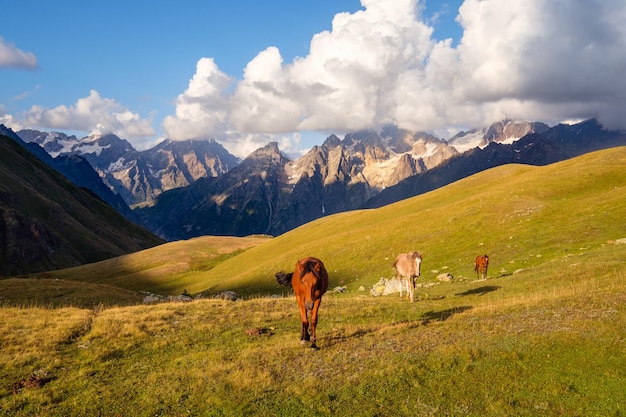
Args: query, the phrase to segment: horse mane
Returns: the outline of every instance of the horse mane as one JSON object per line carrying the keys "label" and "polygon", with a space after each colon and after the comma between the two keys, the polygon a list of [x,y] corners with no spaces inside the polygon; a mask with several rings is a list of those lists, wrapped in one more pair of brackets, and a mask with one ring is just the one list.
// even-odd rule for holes
{"label": "horse mane", "polygon": [[[316,267],[318,264],[320,262],[312,258],[308,258],[299,262],[300,275],[299,277],[300,281],[307,273],[311,273],[315,276],[318,281],[318,285],[322,280],[321,273]],[[293,277],[295,271],[290,273],[286,273],[282,271],[275,274],[276,279],[279,284],[285,286],[291,286]]]}
{"label": "horse mane", "polygon": [[290,286],[291,284],[293,273],[286,273],[281,271],[275,274],[277,281],[280,285],[286,286]]}
{"label": "horse mane", "polygon": [[311,260],[307,260],[304,264],[299,278],[302,279],[306,274],[310,272],[313,273],[318,280],[321,279],[319,271],[318,271],[314,268],[317,263],[318,262]]}

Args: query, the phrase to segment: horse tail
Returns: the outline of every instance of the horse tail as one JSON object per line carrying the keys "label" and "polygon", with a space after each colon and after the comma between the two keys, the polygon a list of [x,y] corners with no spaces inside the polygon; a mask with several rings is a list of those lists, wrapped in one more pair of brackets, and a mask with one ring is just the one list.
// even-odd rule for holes
{"label": "horse tail", "polygon": [[275,274],[276,279],[279,284],[285,286],[290,286],[291,284],[293,273],[286,273],[281,271]]}

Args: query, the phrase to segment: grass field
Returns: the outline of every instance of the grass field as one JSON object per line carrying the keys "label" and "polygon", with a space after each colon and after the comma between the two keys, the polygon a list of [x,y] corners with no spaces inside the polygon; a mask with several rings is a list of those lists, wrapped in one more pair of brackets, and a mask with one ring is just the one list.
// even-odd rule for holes
{"label": "grass field", "polygon": [[[624,271],[626,226],[626,148],[615,148],[545,167],[511,165],[493,169],[430,193],[379,209],[332,215],[275,238],[257,237],[220,241],[210,237],[171,243],[122,258],[26,278],[0,280],[0,364],[0,416],[113,416],[124,415],[151,416],[297,416],[626,416],[626,275]],[[324,295],[318,328],[318,352],[300,346],[298,311],[293,297],[272,298],[281,292],[272,274],[292,268],[297,258],[307,255],[320,256],[329,270],[332,286],[345,285],[349,292]],[[416,249],[424,252],[421,282],[435,283],[438,273],[451,272],[455,281],[417,289],[415,304],[394,295],[373,298],[367,291],[381,277],[392,277],[391,263],[398,253]],[[164,294],[213,293],[233,289],[246,299],[239,302],[199,299],[189,303],[137,304],[138,290]],[[482,252],[490,255],[489,278],[477,282],[472,259]],[[74,296],[53,297],[62,287]]]}

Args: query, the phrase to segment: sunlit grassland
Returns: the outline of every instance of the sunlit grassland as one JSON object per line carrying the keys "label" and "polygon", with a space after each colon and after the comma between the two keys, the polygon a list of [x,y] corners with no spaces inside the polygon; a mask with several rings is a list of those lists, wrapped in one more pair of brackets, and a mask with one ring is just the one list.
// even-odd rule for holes
{"label": "sunlit grassland", "polygon": [[[276,238],[217,245],[211,239],[169,243],[126,258],[123,263],[118,259],[46,274],[41,282],[80,285],[95,289],[86,302],[46,303],[45,299],[3,302],[0,318],[0,415],[23,416],[37,415],[238,416],[329,416],[625,416],[626,412],[626,276],[624,269],[626,226],[626,148],[618,148],[544,167],[510,165],[490,170],[430,193],[379,209],[345,213],[318,220]],[[319,352],[300,346],[298,313],[294,297],[270,298],[281,291],[273,276],[279,269],[290,270],[300,256],[320,256],[330,272],[331,286],[346,285],[349,292],[324,295],[318,328]],[[398,253],[415,249],[425,252],[420,283],[435,283],[438,273],[451,272],[455,281],[417,289],[415,304],[394,295],[372,298],[367,290],[381,277],[392,277],[391,263]],[[178,293],[185,289],[192,293],[234,290],[247,298],[239,302],[202,299],[187,303],[133,305],[124,298],[139,290]],[[488,280],[477,282],[473,269],[474,256],[487,252],[491,260]],[[37,277],[0,281],[0,289],[21,282],[25,295]],[[14,384],[33,375],[44,375],[42,386],[19,388]],[[123,301],[98,304],[96,294],[117,296]]]}
{"label": "sunlit grassland", "polygon": [[626,167],[625,148],[620,148],[544,167],[509,165],[487,171],[430,193],[378,209],[343,213],[310,223],[250,250],[199,275],[204,288],[214,291],[229,289],[251,294],[270,290],[274,287],[273,274],[276,270],[292,268],[294,260],[307,255],[319,256],[331,273],[331,285],[345,285],[354,292],[361,285],[370,286],[383,277],[393,276],[392,262],[399,253],[414,250],[423,251],[422,277],[423,281],[433,281],[440,272],[448,272],[458,278],[473,278],[473,259],[480,253],[490,254],[490,276],[509,274],[521,269],[531,269],[544,263],[565,258],[573,264],[591,248],[598,248],[609,240],[626,237]]}
{"label": "sunlit grassland", "polygon": [[[202,300],[194,302],[88,310],[3,308],[0,312],[2,323],[12,323],[0,338],[0,358],[5,365],[0,376],[0,413],[7,415],[178,415],[356,415],[456,415],[489,416],[514,415],[623,415],[626,398],[622,385],[626,382],[625,354],[626,296],[624,275],[610,274],[595,278],[571,274],[569,284],[553,290],[518,283],[520,277],[508,276],[479,282],[434,286],[431,297],[412,304],[395,296],[377,298],[361,295],[328,294],[324,299],[319,327],[320,351],[312,351],[299,345],[299,325],[294,298],[259,298],[241,302]],[[35,373],[47,375],[51,380],[40,388],[25,388],[13,395],[10,385]],[[260,329],[259,335],[248,335],[247,329]]]}

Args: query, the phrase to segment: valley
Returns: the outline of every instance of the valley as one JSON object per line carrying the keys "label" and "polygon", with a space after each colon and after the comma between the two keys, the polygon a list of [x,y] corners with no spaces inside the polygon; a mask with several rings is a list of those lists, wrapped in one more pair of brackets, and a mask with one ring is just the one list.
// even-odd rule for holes
{"label": "valley", "polygon": [[[626,282],[624,278],[626,195],[626,147],[617,147],[542,166],[509,164],[489,169],[438,189],[379,208],[338,213],[311,222],[276,237],[233,238],[227,242],[211,237],[166,243],[147,250],[83,266],[31,275],[16,285],[20,279],[0,279],[1,294],[14,293],[13,299],[0,302],[0,321],[6,330],[0,338],[0,360],[6,364],[0,375],[0,410],[11,415],[119,415],[131,410],[136,415],[296,415],[305,411],[317,415],[412,415],[459,415],[476,416],[525,415],[623,415],[626,349],[622,330],[626,324]],[[275,283],[274,272],[291,269],[296,259],[311,254],[325,261],[332,288],[345,285],[347,292],[325,294],[320,311],[317,353],[300,346],[296,300]],[[420,282],[435,285],[417,288],[415,304],[394,295],[373,298],[368,291],[381,277],[391,278],[395,254],[416,249],[424,252]],[[75,298],[53,303],[18,298],[46,283],[56,283],[56,288],[86,286]],[[138,300],[144,291],[198,296],[192,301],[144,305]],[[478,281],[473,270],[473,258],[485,252],[491,257],[487,280]],[[236,291],[242,300],[235,302],[211,298],[223,291]],[[455,277],[451,283],[437,283],[436,276],[444,270]],[[92,296],[100,291],[107,295],[99,301]]]}

